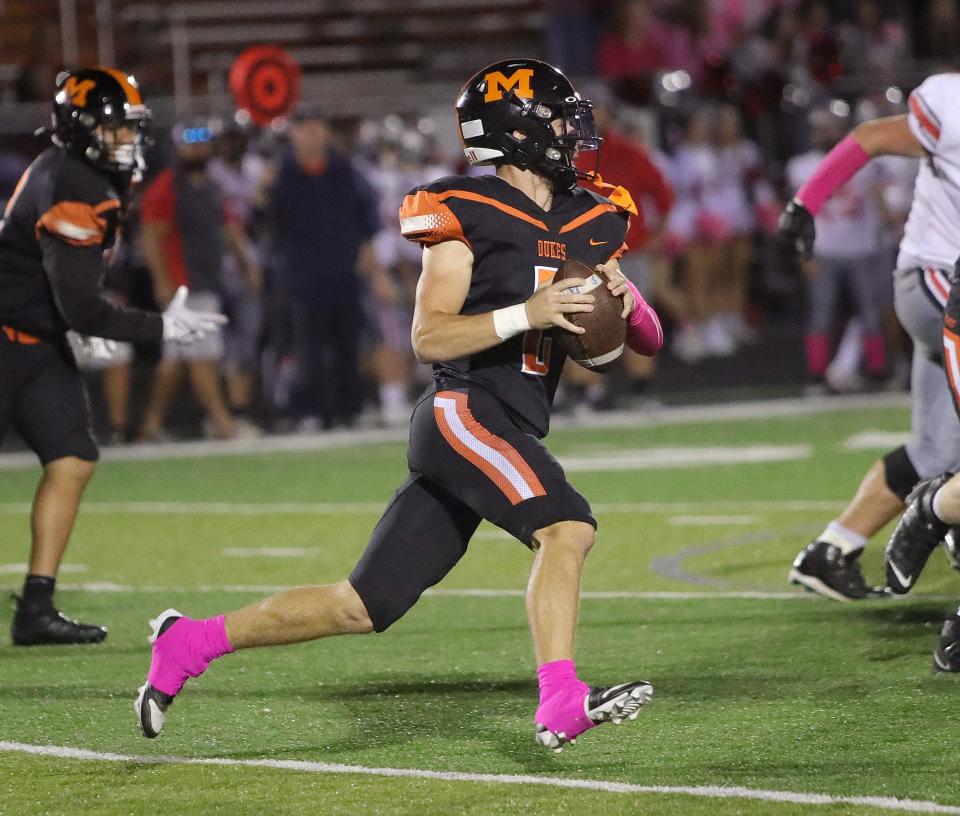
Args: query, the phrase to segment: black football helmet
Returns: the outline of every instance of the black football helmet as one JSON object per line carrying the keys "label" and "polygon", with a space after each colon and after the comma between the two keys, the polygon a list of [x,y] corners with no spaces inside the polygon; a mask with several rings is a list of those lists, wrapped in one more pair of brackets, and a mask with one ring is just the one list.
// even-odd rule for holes
{"label": "black football helmet", "polygon": [[[138,175],[143,165],[143,149],[145,142],[145,132],[151,116],[134,78],[114,68],[98,67],[73,72],[63,71],[58,76],[52,116],[52,140],[59,146],[74,153],[99,169],[128,180]],[[124,125],[133,132],[133,141],[116,142],[110,133]]]}
{"label": "black football helmet", "polygon": [[577,170],[573,162],[578,151],[598,150],[601,142],[596,132],[591,102],[582,99],[562,72],[547,63],[531,59],[517,59],[498,62],[478,71],[463,88],[455,105],[466,157],[473,165],[512,164],[548,177],[557,191],[572,189],[578,179],[590,175]]}

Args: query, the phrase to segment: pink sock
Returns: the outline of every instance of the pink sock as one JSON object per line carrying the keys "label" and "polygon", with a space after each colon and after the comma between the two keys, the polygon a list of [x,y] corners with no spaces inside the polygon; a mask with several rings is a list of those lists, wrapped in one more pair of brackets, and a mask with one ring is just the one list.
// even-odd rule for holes
{"label": "pink sock", "polygon": [[886,369],[886,358],[884,340],[882,335],[878,333],[866,335],[863,339],[864,363],[867,372],[872,375],[881,375],[885,373]]}
{"label": "pink sock", "polygon": [[225,632],[224,615],[198,621],[182,616],[154,642],[152,659],[148,677],[149,683],[159,691],[172,696],[178,693],[187,679],[201,675],[214,659],[234,651]]}
{"label": "pink sock", "polygon": [[809,374],[814,377],[824,377],[829,361],[830,349],[830,337],[825,334],[807,334],[805,340],[806,354]]}
{"label": "pink sock", "polygon": [[537,669],[540,691],[540,705],[536,713],[535,722],[543,725],[555,733],[563,733],[568,740],[596,725],[586,715],[584,701],[590,689],[588,685],[578,679],[573,660],[558,660],[543,664]]}

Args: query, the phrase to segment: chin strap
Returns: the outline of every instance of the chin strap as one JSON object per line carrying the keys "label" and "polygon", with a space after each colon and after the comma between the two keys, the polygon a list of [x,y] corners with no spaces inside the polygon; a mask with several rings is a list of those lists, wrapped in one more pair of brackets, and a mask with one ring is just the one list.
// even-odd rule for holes
{"label": "chin strap", "polygon": [[638,210],[628,190],[624,187],[604,182],[598,171],[591,171],[583,174],[581,177],[587,179],[598,188],[605,191],[610,190],[605,195],[613,204],[633,215],[638,215]]}

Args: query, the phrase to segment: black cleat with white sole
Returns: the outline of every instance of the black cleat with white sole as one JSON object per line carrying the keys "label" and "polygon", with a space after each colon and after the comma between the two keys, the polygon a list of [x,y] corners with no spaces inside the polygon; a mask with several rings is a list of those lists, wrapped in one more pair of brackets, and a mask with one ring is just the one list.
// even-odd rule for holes
{"label": "black cleat with white sole", "polygon": [[891,591],[897,594],[906,594],[911,590],[934,549],[943,542],[949,530],[949,526],[938,519],[933,511],[932,504],[935,493],[953,474],[946,473],[918,485],[907,498],[907,506],[885,549],[885,568],[887,583]]}
{"label": "black cleat with white sole", "polygon": [[11,626],[11,635],[13,643],[18,646],[55,645],[80,645],[100,643],[107,637],[107,629],[103,626],[80,623],[71,619],[54,608],[44,609],[31,606],[15,594],[13,598],[16,603],[16,609]]}
{"label": "black cleat with white sole", "polygon": [[[144,736],[151,739],[156,738],[161,733],[164,723],[167,710],[174,701],[175,697],[162,692],[152,686],[148,680],[138,690],[138,695],[134,703],[134,711],[137,716],[140,729]],[[167,609],[150,622],[152,633],[148,641],[153,643],[177,621],[182,615],[174,609]]]}
{"label": "black cleat with white sole", "polygon": [[863,549],[845,555],[837,546],[823,540],[813,540],[796,556],[788,575],[788,580],[822,596],[836,601],[845,602],[884,597],[886,593],[882,588],[868,586],[858,561]]}
{"label": "black cleat with white sole", "polygon": [[942,672],[960,672],[960,616],[955,614],[946,619],[941,630],[939,641],[933,655],[933,666],[935,671]]}
{"label": "black cleat with white sole", "polygon": [[[610,687],[592,687],[584,699],[584,710],[588,718],[598,725],[609,722],[615,725],[634,719],[638,716],[641,707],[651,701],[653,696],[653,687],[648,681],[634,681]],[[575,744],[576,738],[568,739],[563,732],[555,733],[542,724],[536,723],[536,740],[542,746],[560,752],[565,744]]]}

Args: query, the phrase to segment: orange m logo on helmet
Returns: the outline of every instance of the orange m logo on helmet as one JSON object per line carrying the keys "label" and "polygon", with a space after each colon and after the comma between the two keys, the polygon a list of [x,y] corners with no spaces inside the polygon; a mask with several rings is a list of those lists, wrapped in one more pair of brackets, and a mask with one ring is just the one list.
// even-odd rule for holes
{"label": "orange m logo on helmet", "polygon": [[82,108],[86,106],[88,93],[96,87],[95,81],[90,79],[79,80],[72,76],[67,79],[64,89],[72,104]]}
{"label": "orange m logo on helmet", "polygon": [[503,94],[515,88],[517,96],[528,99],[532,98],[534,94],[530,83],[534,73],[532,68],[518,69],[508,77],[499,71],[489,73],[484,76],[487,87],[484,98],[485,102],[497,101],[503,98]]}

